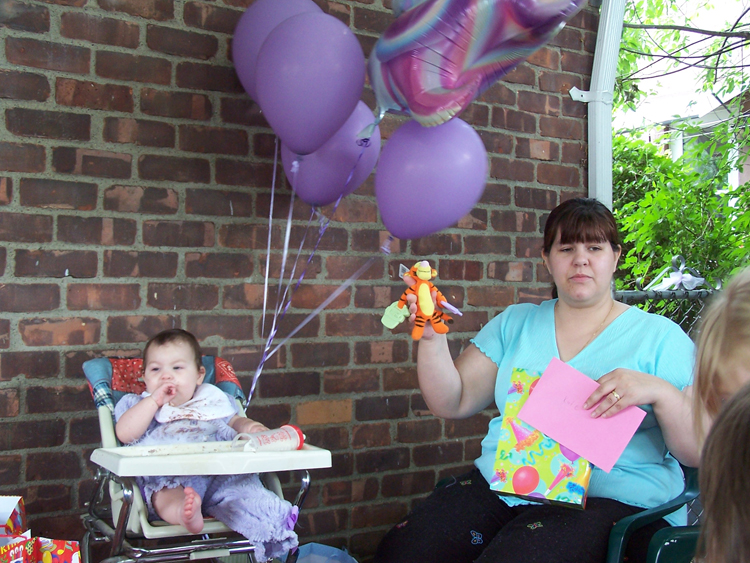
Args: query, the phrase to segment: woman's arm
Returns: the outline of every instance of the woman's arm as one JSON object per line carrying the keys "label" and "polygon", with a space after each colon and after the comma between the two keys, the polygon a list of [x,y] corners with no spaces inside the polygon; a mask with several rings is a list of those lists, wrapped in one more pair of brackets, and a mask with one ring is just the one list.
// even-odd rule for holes
{"label": "woman's arm", "polygon": [[[618,368],[601,377],[598,381],[599,387],[584,404],[584,408],[590,408],[600,402],[592,412],[593,417],[601,416],[605,418],[612,416],[628,406],[650,404],[662,432],[666,446],[675,458],[683,464],[692,467],[697,467],[700,459],[700,450],[693,426],[693,412],[690,391],[681,391],[670,383],[658,377],[633,370]],[[619,395],[619,399],[614,398],[613,390]]]}
{"label": "woman's arm", "polygon": [[426,402],[432,413],[439,417],[453,419],[469,417],[490,405],[494,398],[494,389],[498,366],[475,346],[471,344],[463,351],[454,363],[450,354],[446,336],[434,334],[430,337],[423,336],[418,345],[417,371],[420,389]]}

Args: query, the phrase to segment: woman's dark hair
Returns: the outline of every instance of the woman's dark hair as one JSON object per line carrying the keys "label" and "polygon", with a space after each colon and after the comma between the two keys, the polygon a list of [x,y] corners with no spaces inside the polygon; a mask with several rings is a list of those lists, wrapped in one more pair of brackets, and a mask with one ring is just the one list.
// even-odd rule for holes
{"label": "woman's dark hair", "polygon": [[187,331],[180,329],[169,329],[158,333],[150,339],[146,344],[143,351],[143,359],[144,369],[147,362],[147,353],[151,346],[162,346],[169,343],[178,342],[187,344],[193,349],[194,357],[198,369],[202,368],[202,352],[199,343],[193,334]]}
{"label": "woman's dark hair", "polygon": [[610,210],[598,200],[590,198],[573,198],[562,203],[552,210],[546,222],[544,231],[543,252],[548,255],[559,231],[560,241],[563,244],[582,242],[609,242],[616,253],[620,248],[620,238],[615,219]]}

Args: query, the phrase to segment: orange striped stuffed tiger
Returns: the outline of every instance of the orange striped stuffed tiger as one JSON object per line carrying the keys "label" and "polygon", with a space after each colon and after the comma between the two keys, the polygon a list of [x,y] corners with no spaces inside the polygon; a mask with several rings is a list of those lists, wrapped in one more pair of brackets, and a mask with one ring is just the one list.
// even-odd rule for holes
{"label": "orange striped stuffed tiger", "polygon": [[417,310],[415,324],[412,333],[413,340],[418,340],[422,337],[425,325],[429,321],[436,333],[441,334],[447,333],[449,329],[445,322],[452,322],[452,317],[444,313],[441,308],[435,306],[431,293],[434,291],[438,294],[436,299],[438,303],[447,301],[443,295],[429,280],[437,276],[436,269],[431,268],[428,261],[422,261],[416,263],[404,276],[404,280],[409,286],[404,292],[398,302],[398,308],[403,309],[407,304],[407,295],[416,295]]}

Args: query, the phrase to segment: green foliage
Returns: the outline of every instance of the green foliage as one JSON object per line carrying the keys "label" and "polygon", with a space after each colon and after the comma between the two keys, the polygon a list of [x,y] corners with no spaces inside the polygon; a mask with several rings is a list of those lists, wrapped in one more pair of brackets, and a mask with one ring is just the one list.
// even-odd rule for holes
{"label": "green foliage", "polygon": [[[726,122],[706,137],[697,136],[687,147],[683,156],[675,162],[660,154],[655,146],[621,135],[616,137],[613,145],[615,214],[624,237],[623,267],[624,277],[617,282],[621,288],[633,288],[637,278],[646,278],[646,283],[678,254],[684,255],[687,264],[715,281],[723,279],[750,261],[750,183],[733,189],[727,184],[727,173],[742,164],[746,157],[747,145]],[[685,130],[685,135],[696,134],[693,128]],[[729,146],[740,147],[740,152],[728,150]]]}

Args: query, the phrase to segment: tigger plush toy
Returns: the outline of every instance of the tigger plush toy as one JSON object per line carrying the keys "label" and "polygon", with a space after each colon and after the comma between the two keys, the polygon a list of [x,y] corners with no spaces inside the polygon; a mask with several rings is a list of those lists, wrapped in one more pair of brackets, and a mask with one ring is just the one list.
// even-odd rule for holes
{"label": "tigger plush toy", "polygon": [[[444,322],[452,322],[452,318],[443,312],[441,308],[449,308],[454,312],[458,312],[448,304],[444,295],[429,281],[438,275],[436,270],[430,267],[429,261],[419,261],[410,270],[403,275],[404,282],[409,286],[398,301],[391,304],[386,310],[381,320],[386,327],[393,329],[410,315],[407,300],[408,295],[416,295],[417,309],[415,323],[412,333],[413,340],[418,340],[422,337],[426,323],[430,322],[435,332],[439,334],[446,334],[450,330]],[[432,291],[436,292],[437,308],[432,298]]]}

